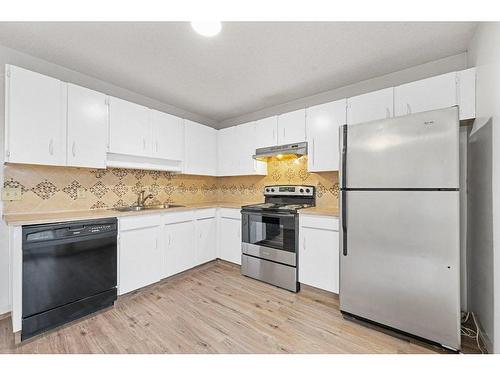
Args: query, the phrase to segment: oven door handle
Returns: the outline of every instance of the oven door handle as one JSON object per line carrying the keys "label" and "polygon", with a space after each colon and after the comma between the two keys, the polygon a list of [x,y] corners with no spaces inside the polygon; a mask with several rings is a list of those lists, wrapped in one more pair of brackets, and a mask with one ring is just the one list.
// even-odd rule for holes
{"label": "oven door handle", "polygon": [[270,213],[265,213],[261,211],[242,211],[242,214],[250,214],[254,215],[256,214],[262,217],[278,217],[289,218],[293,218],[297,215],[292,213],[288,214]]}

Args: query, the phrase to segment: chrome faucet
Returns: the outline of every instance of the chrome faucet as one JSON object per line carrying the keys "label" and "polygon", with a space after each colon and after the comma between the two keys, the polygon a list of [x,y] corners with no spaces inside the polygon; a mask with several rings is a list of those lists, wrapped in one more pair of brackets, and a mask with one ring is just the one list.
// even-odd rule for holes
{"label": "chrome faucet", "polygon": [[139,192],[137,200],[137,206],[140,207],[144,207],[145,201],[148,199],[152,199],[154,195],[150,194],[146,196],[145,195],[145,190],[143,190]]}

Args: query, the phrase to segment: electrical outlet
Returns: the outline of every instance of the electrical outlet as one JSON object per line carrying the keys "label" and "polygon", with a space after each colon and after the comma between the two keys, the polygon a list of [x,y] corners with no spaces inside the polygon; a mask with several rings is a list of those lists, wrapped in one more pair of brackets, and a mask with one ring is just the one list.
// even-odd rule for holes
{"label": "electrical outlet", "polygon": [[21,200],[21,188],[19,187],[15,188],[12,187],[8,188],[4,188],[2,191],[2,200],[5,201],[16,201]]}
{"label": "electrical outlet", "polygon": [[86,197],[86,189],[82,187],[78,188],[77,189],[77,199],[85,199]]}

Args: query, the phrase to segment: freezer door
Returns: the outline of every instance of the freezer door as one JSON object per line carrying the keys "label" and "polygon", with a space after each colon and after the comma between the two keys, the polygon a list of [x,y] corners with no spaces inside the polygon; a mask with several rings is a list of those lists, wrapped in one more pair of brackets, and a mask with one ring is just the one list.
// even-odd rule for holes
{"label": "freezer door", "polygon": [[341,250],[346,240],[346,246],[340,257],[340,302],[341,310],[456,349],[460,349],[459,214],[459,191],[347,191],[343,201],[347,216],[341,219],[346,231],[340,237]]}
{"label": "freezer door", "polygon": [[345,187],[350,188],[458,188],[459,184],[459,130],[458,107],[450,108],[355,125],[347,126],[347,144],[345,158]]}

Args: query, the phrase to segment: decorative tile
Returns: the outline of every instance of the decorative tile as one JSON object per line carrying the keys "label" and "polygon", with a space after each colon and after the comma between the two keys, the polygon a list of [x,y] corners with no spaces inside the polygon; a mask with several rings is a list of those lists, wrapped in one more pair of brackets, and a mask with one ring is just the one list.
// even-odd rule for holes
{"label": "decorative tile", "polygon": [[155,182],[149,186],[148,191],[148,192],[154,196],[156,196],[160,193],[161,189],[160,185],[157,183]]}
{"label": "decorative tile", "polygon": [[320,182],[319,182],[316,187],[316,195],[319,199],[320,198],[328,191],[324,185]]}
{"label": "decorative tile", "polygon": [[58,191],[59,191],[57,187],[51,182],[46,179],[36,185],[31,190],[31,191],[44,200],[47,200],[51,198]]}
{"label": "decorative tile", "polygon": [[287,179],[289,184],[290,183],[291,183],[295,177],[295,173],[293,169],[292,168],[288,168],[285,172],[285,176]]}
{"label": "decorative tile", "polygon": [[101,198],[110,190],[102,181],[99,181],[96,183],[89,189],[96,197],[100,199]]}
{"label": "decorative tile", "polygon": [[162,172],[160,171],[150,171],[148,172],[151,177],[154,181],[156,181],[162,176]]}
{"label": "decorative tile", "polygon": [[120,199],[118,200],[113,204],[113,208],[118,208],[123,207],[128,205],[121,199]]}
{"label": "decorative tile", "polygon": [[129,189],[121,180],[119,183],[114,186],[111,190],[119,197],[123,197],[128,191]]}
{"label": "decorative tile", "polygon": [[78,181],[74,180],[71,183],[63,188],[62,191],[66,193],[71,199],[76,200],[78,196],[77,190],[83,187]]}
{"label": "decorative tile", "polygon": [[328,189],[331,194],[335,197],[338,198],[339,196],[339,191],[340,191],[339,187],[339,183],[336,183]]}
{"label": "decorative tile", "polygon": [[176,189],[178,193],[183,194],[187,194],[185,193],[189,190],[188,189],[184,183],[182,183],[178,185]]}
{"label": "decorative tile", "polygon": [[279,170],[274,170],[271,174],[271,176],[274,182],[278,182],[281,178],[281,174]]}
{"label": "decorative tile", "polygon": [[17,181],[12,178],[9,179],[4,181],[4,188],[19,188],[21,189],[21,193],[24,193],[29,191],[29,189],[27,188],[22,184],[18,181]]}
{"label": "decorative tile", "polygon": [[174,185],[170,183],[169,183],[165,185],[163,189],[164,189],[165,193],[170,196],[171,195],[173,194],[176,189]]}
{"label": "decorative tile", "polygon": [[113,168],[111,171],[113,175],[114,175],[120,179],[120,180],[124,178],[124,177],[128,175],[128,171],[125,169],[121,169]]}
{"label": "decorative tile", "polygon": [[95,170],[91,170],[90,172],[95,178],[99,179],[105,176],[108,172],[108,170],[104,169],[97,169]]}
{"label": "decorative tile", "polygon": [[90,208],[91,209],[99,209],[108,208],[108,206],[103,202],[98,200],[98,201],[93,204]]}
{"label": "decorative tile", "polygon": [[298,176],[301,181],[304,182],[310,177],[310,173],[308,172],[306,168],[301,168],[298,173]]}
{"label": "decorative tile", "polygon": [[195,184],[191,184],[188,189],[190,193],[194,195],[197,194],[198,190],[198,188]]}
{"label": "decorative tile", "polygon": [[141,193],[141,191],[145,191],[146,190],[143,184],[139,181],[132,187],[131,191],[137,195]]}
{"label": "decorative tile", "polygon": [[139,180],[143,179],[147,172],[144,170],[140,170],[136,169],[138,170],[132,170],[131,172],[137,180]]}

